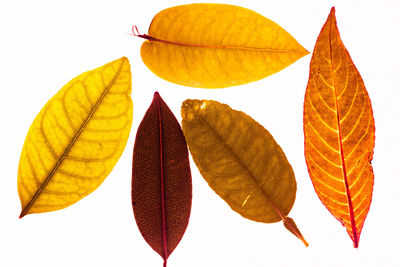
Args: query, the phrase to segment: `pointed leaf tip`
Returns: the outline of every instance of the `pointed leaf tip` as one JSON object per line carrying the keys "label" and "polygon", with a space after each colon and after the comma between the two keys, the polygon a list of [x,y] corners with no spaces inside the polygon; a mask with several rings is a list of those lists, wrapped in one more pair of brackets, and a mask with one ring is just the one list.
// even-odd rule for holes
{"label": "pointed leaf tip", "polygon": [[334,5],[331,9],[330,14],[335,14],[335,8]]}
{"label": "pointed leaf tip", "polygon": [[297,226],[293,219],[289,217],[287,217],[283,219],[283,222],[286,229],[288,230],[303,242],[306,247],[310,246],[303,236]]}

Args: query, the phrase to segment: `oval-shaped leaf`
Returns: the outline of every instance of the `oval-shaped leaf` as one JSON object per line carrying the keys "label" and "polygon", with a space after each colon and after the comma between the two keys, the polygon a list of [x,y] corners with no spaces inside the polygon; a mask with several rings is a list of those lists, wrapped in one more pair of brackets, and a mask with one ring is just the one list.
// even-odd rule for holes
{"label": "oval-shaped leaf", "polygon": [[313,183],[315,190],[322,202],[332,214],[337,219],[345,226],[356,248],[358,247],[361,231],[371,203],[373,184],[373,172],[371,164],[374,145],[374,138],[375,127],[370,100],[363,81],[350,56],[342,42],[337,27],[334,7],[331,12],[317,40],[310,65],[310,74],[304,101],[304,117],[305,155],[309,173]]}
{"label": "oval-shaped leaf", "polygon": [[127,58],[123,57],[94,70],[83,73],[69,82],[52,98],[47,102],[33,122],[27,135],[21,155],[18,173],[18,190],[22,208],[21,217],[27,214],[47,212],[62,209],[76,202],[96,189],[103,181],[111,171],[121,155],[128,139],[132,120],[131,79],[130,66]]}
{"label": "oval-shaped leaf", "polygon": [[227,105],[212,100],[186,100],[182,106],[182,127],[194,161],[205,179],[213,190],[228,203],[230,207],[244,217],[259,222],[270,223],[283,220],[286,228],[308,245],[295,225],[293,220],[287,217],[295,201],[296,189],[296,182],[292,168],[282,150],[267,130],[243,112],[233,110]]}
{"label": "oval-shaped leaf", "polygon": [[186,142],[180,126],[173,114],[157,92],[137,131],[133,157],[132,188],[132,201],[135,218],[140,231],[146,241],[164,260],[165,267],[168,258],[180,241],[186,229],[190,216],[192,193],[191,173]]}
{"label": "oval-shaped leaf", "polygon": [[214,4],[189,4],[166,9],[157,14],[153,19],[147,35],[138,35],[149,40],[142,44],[141,57],[148,68],[158,76],[168,81],[186,86],[208,88],[219,88],[243,84],[258,80],[277,72],[291,64],[308,53],[293,37],[277,24],[255,12],[245,8],[230,5]]}

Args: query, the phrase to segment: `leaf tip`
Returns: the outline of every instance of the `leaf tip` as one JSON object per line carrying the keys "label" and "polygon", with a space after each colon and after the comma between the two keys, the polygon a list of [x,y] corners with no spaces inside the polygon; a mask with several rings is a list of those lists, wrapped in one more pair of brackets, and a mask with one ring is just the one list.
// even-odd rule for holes
{"label": "leaf tip", "polygon": [[284,217],[286,218],[283,218],[283,222],[286,229],[288,230],[303,242],[306,247],[310,246],[303,236],[292,218],[288,217]]}
{"label": "leaf tip", "polygon": [[353,244],[354,248],[358,248],[359,246],[359,239],[356,235],[355,240],[353,240]]}
{"label": "leaf tip", "polygon": [[127,57],[123,56],[118,60],[123,64],[127,62],[128,64],[129,62],[129,61]]}
{"label": "leaf tip", "polygon": [[333,14],[335,14],[335,7],[334,5],[331,9],[330,13]]}
{"label": "leaf tip", "polygon": [[301,239],[300,239],[304,244],[306,247],[309,247],[309,243],[303,238],[305,237],[301,237]]}
{"label": "leaf tip", "polygon": [[157,92],[159,91],[156,91],[153,96],[152,104],[159,105],[160,102],[164,102],[163,101],[159,93]]}

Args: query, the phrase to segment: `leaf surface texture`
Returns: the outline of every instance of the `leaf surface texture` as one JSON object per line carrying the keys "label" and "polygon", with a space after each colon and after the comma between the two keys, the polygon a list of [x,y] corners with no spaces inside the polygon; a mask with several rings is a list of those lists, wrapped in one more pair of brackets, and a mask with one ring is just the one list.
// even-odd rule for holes
{"label": "leaf surface texture", "polygon": [[180,241],[186,229],[190,215],[192,195],[192,184],[187,145],[180,125],[169,108],[156,91],[154,98],[141,123],[137,132],[133,156],[132,191],[132,201],[135,218],[140,231],[146,241],[164,260],[164,267],[168,258]]}
{"label": "leaf surface texture", "polygon": [[257,13],[248,9],[236,6],[219,4],[189,4],[166,9],[158,13],[153,19],[147,35],[140,35],[148,40],[142,44],[141,53],[143,61],[150,70],[160,77],[171,82],[187,86],[206,88],[220,88],[243,84],[258,80],[277,72],[291,64],[308,53],[293,37],[277,24]]}
{"label": "leaf surface texture", "polygon": [[375,129],[371,103],[363,81],[340,37],[336,22],[335,9],[333,8],[317,40],[310,65],[310,74],[305,97],[304,108],[305,155],[308,168],[315,190],[322,202],[332,214],[336,218],[345,226],[355,246],[358,247],[361,231],[371,203],[374,176],[371,164],[374,145]]}
{"label": "leaf surface texture", "polygon": [[103,181],[111,171],[122,153],[129,135],[132,119],[131,82],[130,64],[125,57],[93,70],[83,73],[69,82],[52,98],[44,106],[33,122],[28,132],[21,155],[18,172],[18,190],[22,208],[20,217],[32,213],[40,213],[62,209],[76,202],[96,189]]}
{"label": "leaf surface texture", "polygon": [[295,225],[293,220],[287,217],[295,201],[296,189],[296,182],[292,168],[282,150],[268,131],[246,114],[232,109],[227,105],[212,100],[186,100],[182,105],[182,127],[193,159],[204,178],[215,192],[228,203],[230,207],[244,217],[254,221],[269,223],[283,220],[286,228],[308,245]]}

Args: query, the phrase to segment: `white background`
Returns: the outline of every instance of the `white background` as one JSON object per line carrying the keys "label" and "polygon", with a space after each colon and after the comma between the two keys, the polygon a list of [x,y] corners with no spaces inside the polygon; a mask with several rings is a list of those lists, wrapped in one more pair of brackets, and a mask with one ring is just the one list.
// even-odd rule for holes
{"label": "white background", "polygon": [[[152,74],[141,61],[140,54],[141,39],[128,35],[134,23],[145,33],[154,15],[165,8],[191,2],[185,1],[148,0],[142,1],[1,1],[0,6],[0,171],[0,267],[17,266],[162,266],[162,260],[141,237],[133,217],[130,192],[132,151],[137,128],[152,99],[154,91],[158,90],[180,122],[180,103],[188,98],[213,99],[229,104],[232,108],[246,112],[270,131],[285,152],[295,172],[298,186],[296,201],[290,214],[310,244],[307,248],[283,227],[282,223],[268,224],[256,223],[243,218],[231,210],[227,204],[212,191],[191,161],[193,181],[193,202],[191,218],[184,237],[167,262],[169,267],[212,266],[253,266],[400,266],[400,218],[399,214],[400,194],[399,134],[400,98],[399,50],[400,4],[398,0],[351,1],[303,0],[299,1],[279,0],[241,0],[219,1],[249,8],[275,21],[295,37],[307,50],[312,51],[317,37],[333,5],[335,6],[339,29],[343,40],[364,80],[372,102],[376,124],[376,145],[373,163],[375,178],[373,201],[361,235],[360,247],[355,250],[344,228],[331,215],[317,197],[308,174],[304,158],[302,118],[303,99],[307,82],[311,53],[278,73],[257,82],[231,88],[212,90],[189,88],[169,83]],[[131,133],[126,149],[111,174],[95,192],[64,210],[18,218],[20,206],[17,190],[17,172],[20,153],[29,126],[44,104],[67,82],[83,72],[105,64],[122,56],[128,56],[132,68],[134,115]]]}

